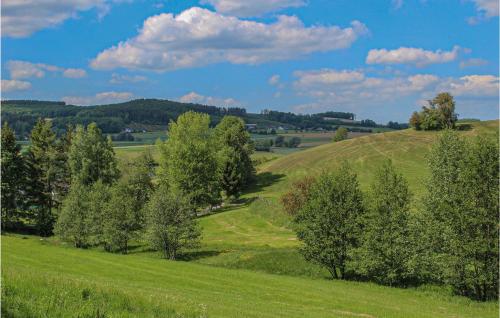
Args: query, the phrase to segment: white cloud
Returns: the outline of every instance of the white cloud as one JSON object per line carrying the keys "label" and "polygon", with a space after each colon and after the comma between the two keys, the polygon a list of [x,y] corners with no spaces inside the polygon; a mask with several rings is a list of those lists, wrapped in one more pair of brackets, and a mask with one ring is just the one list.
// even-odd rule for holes
{"label": "white cloud", "polygon": [[241,20],[237,18],[222,15],[202,8],[193,7],[177,15],[165,13],[148,18],[137,36],[103,51],[90,64],[95,69],[111,69],[120,68],[162,71],[194,67],[223,62],[238,64],[257,64],[269,61],[293,59],[315,52],[324,52],[347,48],[362,35],[367,32],[366,27],[358,21],[351,22],[351,27],[343,28],[336,26],[315,26],[307,27],[295,16],[279,16],[275,22],[269,24],[258,22]]}
{"label": "white cloud", "polygon": [[438,82],[438,76],[427,74],[420,74],[403,77],[371,77],[358,70],[347,70],[321,69],[323,70],[302,71],[298,71],[294,73],[297,78],[293,86],[298,95],[311,98],[312,102],[306,103],[295,107],[295,111],[302,112],[309,112],[313,110],[317,111],[339,106],[346,107],[356,107],[360,105],[383,103],[390,101],[397,100],[403,97],[421,93],[432,87]]}
{"label": "white cloud", "polygon": [[225,107],[230,106],[228,107],[242,106],[241,102],[238,101],[232,98],[223,98],[208,96],[201,95],[195,92],[191,92],[179,98],[179,102],[190,103],[200,104],[207,105]]}
{"label": "white cloud", "polygon": [[500,87],[499,82],[500,78],[495,76],[489,75],[469,75],[456,79],[449,79],[438,88],[441,90],[445,90],[450,91],[451,94],[455,96],[478,97],[498,97]]}
{"label": "white cloud", "polygon": [[[297,95],[308,99],[311,101],[295,106],[295,111],[306,112],[326,110],[331,108],[358,109],[368,106],[382,106],[404,100],[406,104],[410,99],[410,104],[431,98],[440,92],[449,92],[456,97],[459,103],[472,100],[490,101],[494,103],[498,103],[499,77],[491,75],[470,75],[458,78],[444,78],[431,74],[419,74],[408,76],[379,77],[364,75],[363,77],[359,76],[357,80],[338,80],[337,74],[348,74],[361,71],[341,71],[329,69],[322,70],[300,71],[293,73],[297,78],[293,86]],[[334,76],[318,76],[326,74],[334,74]]]}
{"label": "white cloud", "polygon": [[97,7],[100,15],[104,14],[109,8],[109,0],[9,0],[4,0],[1,2],[2,18],[1,24],[2,28],[2,36],[17,37],[26,37],[39,30],[56,26],[68,19],[77,17],[78,12],[86,11]]}
{"label": "white cloud", "polygon": [[469,24],[476,24],[482,21],[499,15],[499,0],[469,0],[474,2],[477,13],[477,16],[468,18],[467,20]]}
{"label": "white cloud", "polygon": [[147,77],[138,75],[132,75],[134,76],[128,75],[123,75],[115,73],[113,73],[111,79],[110,78],[110,83],[115,84],[119,84],[128,82],[133,83],[141,82],[147,80]]}
{"label": "white cloud", "polygon": [[365,77],[363,73],[358,71],[342,70],[340,71],[332,69],[321,69],[323,70],[305,71],[307,72],[298,71],[293,74],[300,79],[294,84],[302,87],[311,86],[318,84],[334,84],[351,83],[358,82],[362,81]]}
{"label": "white cloud", "polygon": [[270,77],[268,81],[269,84],[275,86],[273,85],[278,85],[280,82],[280,75],[274,75]]}
{"label": "white cloud", "polygon": [[68,104],[73,105],[77,105],[84,106],[100,104],[111,104],[115,103],[124,102],[132,99],[135,96],[129,92],[120,92],[110,91],[108,92],[104,92],[98,93],[93,96],[68,96],[62,97],[62,100]]}
{"label": "white cloud", "polygon": [[306,1],[302,0],[231,0],[204,0],[200,3],[209,4],[213,6],[217,12],[228,15],[242,17],[255,17],[260,16],[269,12],[275,12],[290,7],[300,7],[306,5]]}
{"label": "white cloud", "polygon": [[76,68],[69,68],[67,69],[52,65],[40,63],[33,63],[25,61],[13,60],[9,60],[6,65],[12,79],[40,78],[44,77],[46,72],[62,72],[64,77],[73,78],[81,78],[86,76],[87,74],[85,70]]}
{"label": "white cloud", "polygon": [[4,93],[21,90],[26,90],[31,88],[31,83],[25,81],[13,80],[3,80],[2,78],[1,83],[1,87],[2,93]]}
{"label": "white cloud", "polygon": [[488,61],[480,58],[471,58],[460,62],[459,67],[460,65],[460,68],[476,67],[483,66],[488,64]]}
{"label": "white cloud", "polygon": [[453,61],[457,58],[460,50],[460,46],[456,46],[450,51],[446,51],[438,50],[434,52],[420,48],[401,47],[395,50],[379,49],[374,49],[370,50],[367,56],[366,61],[367,64],[414,64],[418,66],[424,66],[430,64],[441,63],[445,63]]}
{"label": "white cloud", "polygon": [[82,69],[73,68],[69,68],[63,71],[63,76],[69,78],[82,78],[87,76],[87,72],[86,71]]}

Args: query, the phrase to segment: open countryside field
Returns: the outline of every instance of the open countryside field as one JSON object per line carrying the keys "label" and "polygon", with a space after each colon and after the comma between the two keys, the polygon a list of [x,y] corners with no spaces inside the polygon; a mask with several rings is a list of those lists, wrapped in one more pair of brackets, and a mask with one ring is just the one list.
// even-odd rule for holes
{"label": "open countryside field", "polygon": [[[238,204],[226,207],[198,219],[203,231],[202,247],[184,255],[181,262],[164,261],[138,241],[132,255],[115,255],[96,250],[78,250],[61,243],[56,239],[41,240],[36,237],[2,236],[3,281],[15,302],[6,306],[24,318],[33,307],[42,312],[59,308],[62,317],[77,313],[94,315],[98,307],[112,317],[163,317],[167,316],[222,317],[484,317],[497,317],[497,302],[479,303],[453,296],[441,288],[424,287],[406,290],[379,286],[369,283],[330,281],[325,270],[304,260],[297,249],[300,245],[291,229],[288,217],[282,212],[278,199],[292,181],[302,176],[318,174],[325,169],[332,169],[343,160],[349,161],[359,175],[361,185],[366,191],[373,176],[373,172],[386,158],[391,158],[398,169],[407,178],[414,193],[421,195],[423,191],[422,183],[427,175],[425,156],[438,133],[407,130],[380,134],[375,134],[336,143],[331,143],[275,158],[258,167],[259,176],[256,185],[245,193]],[[492,134],[496,132],[498,121],[473,123],[470,130],[463,131],[462,135]],[[126,155],[130,148],[115,148],[119,156]]]}
{"label": "open countryside field", "polygon": [[52,317],[369,317],[497,317],[496,303],[476,303],[464,298],[438,297],[433,293],[376,286],[372,284],[298,278],[265,274],[242,270],[235,270],[143,257],[136,255],[121,256],[97,251],[83,250],[54,246],[36,238],[23,239],[19,237],[3,236],[2,241],[2,250],[4,293],[9,293],[9,303],[2,303],[2,311],[8,317],[42,316],[49,311]]}

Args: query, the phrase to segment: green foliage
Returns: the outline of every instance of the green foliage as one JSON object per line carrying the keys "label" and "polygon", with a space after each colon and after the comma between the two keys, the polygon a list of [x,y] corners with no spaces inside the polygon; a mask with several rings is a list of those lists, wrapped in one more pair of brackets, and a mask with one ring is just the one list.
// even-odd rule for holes
{"label": "green foliage", "polygon": [[35,209],[35,214],[34,218],[39,233],[44,236],[52,234],[53,225],[55,221],[55,217],[52,210],[57,204],[54,199],[56,175],[57,176],[57,166],[56,162],[58,157],[56,146],[56,136],[52,128],[51,120],[39,119],[36,124],[31,133],[31,144],[29,148],[31,169],[37,171],[30,177],[30,181],[37,183],[37,191],[30,193],[37,197],[32,200],[38,203]]}
{"label": "green foliage", "polygon": [[433,99],[428,101],[428,107],[425,105],[420,113],[414,112],[411,117],[409,122],[411,126],[417,130],[430,130],[453,129],[457,121],[458,116],[455,112],[455,103],[452,95],[448,93],[440,93]]}
{"label": "green foliage", "polygon": [[160,186],[154,194],[147,206],[147,227],[147,238],[151,247],[155,250],[161,252],[165,258],[174,260],[182,249],[196,247],[199,245],[199,240],[201,231],[196,222],[195,217],[195,212],[188,201],[178,193],[175,193],[165,186]]}
{"label": "green foliage", "polygon": [[336,131],[334,136],[333,138],[333,142],[337,142],[339,141],[346,140],[348,137],[348,130],[344,127],[339,127]]}
{"label": "green foliage", "polygon": [[189,201],[196,207],[202,207],[214,204],[220,201],[220,186],[218,176],[218,166],[213,135],[209,127],[210,119],[208,115],[192,112],[188,112],[178,117],[177,122],[170,122],[168,133],[169,138],[163,143],[159,143],[160,157],[160,169],[159,173],[160,179],[160,183],[167,184],[175,189],[180,191],[188,196]]}
{"label": "green foliage", "polygon": [[499,266],[498,261],[498,207],[499,188],[498,139],[479,137],[471,143],[464,140],[452,131],[445,131],[434,147],[429,157],[429,167],[432,174],[427,186],[427,194],[424,201],[426,217],[422,227],[427,230],[429,239],[422,242],[427,250],[433,251],[427,255],[429,264],[435,264],[440,279],[452,286],[456,293],[480,300],[496,299],[498,295]]}
{"label": "green foliage", "polygon": [[337,171],[322,174],[317,180],[310,191],[309,198],[304,206],[300,211],[296,219],[298,225],[297,236],[305,244],[301,251],[306,259],[313,261],[327,268],[333,278],[347,279],[346,264],[350,259],[352,251],[358,247],[361,228],[361,219],[364,214],[363,202],[356,175],[345,162]]}
{"label": "green foliage", "polygon": [[362,236],[361,235],[362,245],[355,253],[354,267],[365,277],[369,277],[379,283],[391,286],[398,285],[403,287],[415,279],[412,269],[412,244],[410,228],[410,201],[411,195],[406,181],[403,176],[396,172],[391,161],[387,161],[376,173],[376,177],[371,188],[369,209],[364,220]]}
{"label": "green foliage", "polygon": [[112,186],[110,190],[111,194],[110,199],[106,207],[103,223],[103,236],[104,246],[107,251],[119,251],[123,253],[128,253],[129,243],[132,239],[138,237],[143,227],[144,222],[143,209],[136,209],[137,203],[135,199],[131,194],[128,184],[122,181]]}
{"label": "green foliage", "polygon": [[243,120],[234,116],[225,116],[222,120],[216,127],[214,131],[214,137],[217,144],[218,151],[219,179],[220,184],[227,197],[238,197],[244,186],[248,184],[251,180],[255,171],[250,157],[253,151],[253,145],[251,141],[250,135],[246,130]]}
{"label": "green foliage", "polygon": [[72,177],[74,181],[86,185],[90,185],[99,180],[108,185],[113,183],[118,178],[119,174],[114,153],[110,139],[105,137],[95,123],[90,123],[86,129],[82,126],[77,126],[71,142],[69,149],[68,159]]}
{"label": "green foliage", "polygon": [[81,248],[88,247],[89,245],[91,234],[91,227],[89,213],[89,188],[86,186],[75,182],[72,186],[70,191],[64,201],[55,227],[55,234],[59,236],[62,239],[73,243],[75,247]]}
{"label": "green foliage", "polygon": [[141,210],[148,201],[154,189],[153,179],[156,162],[155,162],[150,151],[146,151],[134,160],[125,164],[122,174],[123,181],[127,184],[128,191],[134,200],[134,210]]}
{"label": "green foliage", "polygon": [[23,217],[23,185],[25,174],[24,160],[20,153],[20,147],[16,142],[14,132],[7,123],[3,123],[1,130],[1,224],[3,230],[11,228]]}
{"label": "green foliage", "polygon": [[290,148],[295,148],[299,146],[301,142],[301,141],[300,137],[298,137],[294,136],[285,142],[285,145]]}

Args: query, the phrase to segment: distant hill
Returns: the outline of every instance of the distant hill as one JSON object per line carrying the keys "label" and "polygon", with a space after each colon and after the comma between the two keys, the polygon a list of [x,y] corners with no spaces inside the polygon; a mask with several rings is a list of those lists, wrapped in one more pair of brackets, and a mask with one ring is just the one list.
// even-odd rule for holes
{"label": "distant hill", "polygon": [[313,129],[323,129],[330,130],[334,129],[339,125],[345,125],[348,120],[352,130],[369,129],[373,127],[386,127],[370,120],[364,121],[354,121],[355,114],[342,112],[330,112],[307,115],[302,115],[284,112],[264,110],[261,114],[247,113],[244,108],[230,107],[219,107],[157,99],[138,99],[122,103],[106,105],[84,106],[67,105],[63,102],[28,100],[2,100],[2,120],[8,122],[19,136],[27,136],[38,118],[48,118],[52,120],[54,128],[59,132],[65,131],[67,125],[85,124],[96,122],[105,133],[117,133],[129,128],[135,130],[145,130],[152,131],[165,129],[167,124],[172,120],[176,120],[179,115],[188,111],[194,111],[209,114],[213,125],[217,124],[224,115],[233,115],[241,117],[248,124],[254,124],[256,129],[265,129],[281,127],[286,128]]}

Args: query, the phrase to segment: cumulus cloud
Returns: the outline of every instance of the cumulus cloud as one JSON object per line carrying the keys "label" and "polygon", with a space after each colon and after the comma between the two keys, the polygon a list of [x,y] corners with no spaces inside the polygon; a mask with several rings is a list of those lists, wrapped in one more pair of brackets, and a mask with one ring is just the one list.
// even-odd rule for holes
{"label": "cumulus cloud", "polygon": [[306,1],[302,0],[251,0],[253,1],[245,0],[203,0],[201,4],[209,4],[213,6],[217,12],[219,12],[223,14],[241,17],[253,17],[260,16],[269,12],[275,12],[290,7],[300,7],[306,5]]}
{"label": "cumulus cloud", "polygon": [[421,48],[400,47],[400,48],[394,50],[380,49],[374,49],[370,50],[367,56],[366,61],[367,64],[414,64],[418,66],[422,66],[439,63],[445,63],[453,61],[458,57],[460,50],[460,46],[454,46],[451,51],[444,51],[440,50],[434,51],[425,50]]}
{"label": "cumulus cloud", "polygon": [[477,15],[473,17],[468,18],[467,20],[469,24],[476,24],[482,21],[499,15],[499,0],[469,0],[474,2],[477,13]]}
{"label": "cumulus cloud", "polygon": [[488,75],[467,75],[469,76],[464,76],[458,79],[449,79],[438,88],[444,90],[450,91],[451,94],[455,96],[478,97],[498,97],[500,87],[499,82],[500,78],[496,76]]}
{"label": "cumulus cloud", "polygon": [[223,107],[224,106],[234,107],[243,105],[240,102],[232,98],[224,98],[208,96],[201,95],[195,92],[191,92],[179,98],[179,102],[189,103],[202,104],[204,105],[219,106]]}
{"label": "cumulus cloud", "polygon": [[12,80],[3,80],[2,78],[1,83],[1,87],[2,93],[12,92],[13,91],[26,90],[31,88],[31,83],[27,82],[28,81]]}
{"label": "cumulus cloud", "polygon": [[312,102],[299,105],[294,108],[297,112],[304,112],[317,111],[339,106],[344,107],[354,107],[360,105],[382,103],[395,100],[407,96],[420,93],[432,87],[438,82],[438,77],[430,74],[418,74],[409,76],[393,77],[371,77],[358,70],[347,70],[321,69],[323,70],[302,71],[298,71],[294,73],[297,78],[293,85],[295,90],[298,95],[311,98]]}
{"label": "cumulus cloud", "polygon": [[135,83],[145,81],[147,80],[147,77],[138,75],[123,75],[115,73],[113,73],[111,79],[110,78],[110,83],[115,84],[120,84],[128,82],[131,83]]}
{"label": "cumulus cloud", "polygon": [[110,91],[108,92],[104,92],[98,93],[93,96],[68,96],[62,97],[62,100],[68,104],[73,105],[86,106],[90,105],[103,104],[111,104],[115,103],[124,102],[132,99],[135,96],[129,92],[120,92]]}
{"label": "cumulus cloud", "polygon": [[150,17],[144,23],[137,36],[101,52],[91,63],[92,68],[104,70],[119,68],[165,71],[184,68],[191,68],[215,63],[226,62],[237,64],[257,64],[271,61],[297,58],[315,52],[324,52],[347,48],[362,35],[367,32],[367,28],[359,21],[352,21],[350,27],[342,28],[335,26],[315,26],[307,27],[295,16],[279,16],[275,22],[268,24],[259,22],[242,20],[235,17],[226,16],[201,8],[195,7],[184,11],[176,16],[166,13]]}
{"label": "cumulus cloud", "polygon": [[109,8],[111,0],[66,0],[62,1],[58,0],[3,0],[1,3],[2,17],[1,21],[2,31],[2,36],[17,37],[26,37],[39,30],[56,26],[68,19],[77,17],[78,12],[86,11],[97,7],[100,15],[105,14]]}
{"label": "cumulus cloud", "polygon": [[25,61],[11,60],[6,63],[7,70],[8,70],[12,79],[40,78],[44,77],[47,72],[62,72],[64,77],[73,78],[81,78],[86,76],[87,74],[85,70],[77,68],[67,68],[67,69],[52,65],[40,63],[33,63]]}
{"label": "cumulus cloud", "polygon": [[308,97],[311,101],[294,107],[295,111],[302,112],[307,112],[325,110],[334,107],[343,107],[349,109],[367,105],[382,105],[407,98],[413,98],[415,102],[431,98],[439,92],[447,91],[459,99],[489,99],[497,103],[499,87],[499,77],[488,75],[470,75],[458,78],[446,77],[441,77],[431,74],[418,74],[407,76],[380,77],[370,76],[357,70],[344,70],[325,69],[321,70],[301,71],[293,73],[296,77],[293,87],[298,96]]}

